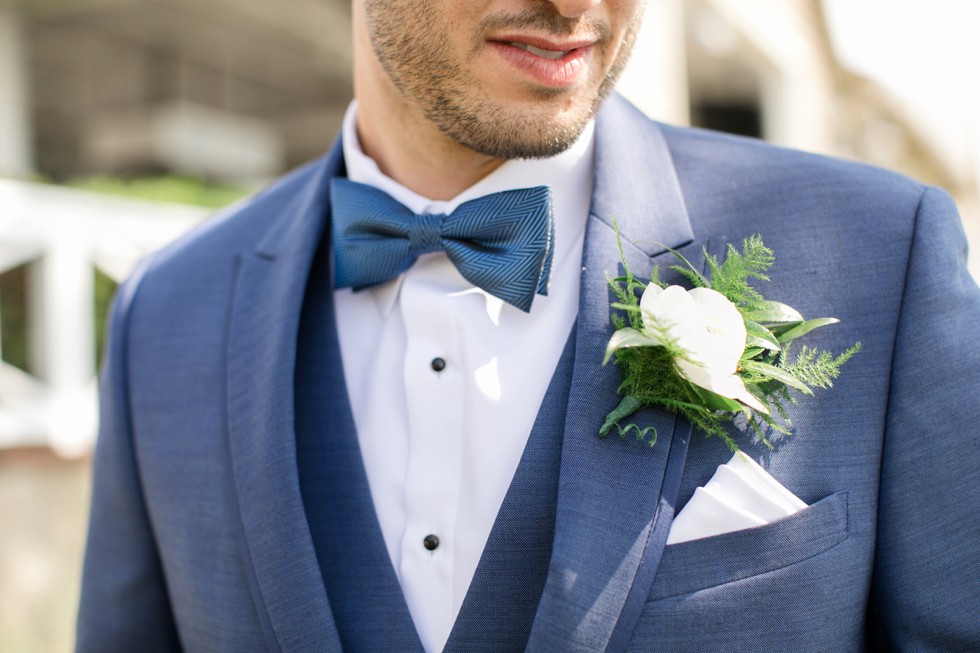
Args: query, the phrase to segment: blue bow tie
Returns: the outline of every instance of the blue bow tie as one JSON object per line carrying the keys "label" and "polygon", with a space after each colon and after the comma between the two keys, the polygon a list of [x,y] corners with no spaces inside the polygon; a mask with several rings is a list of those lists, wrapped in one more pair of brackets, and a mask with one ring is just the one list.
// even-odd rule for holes
{"label": "blue bow tie", "polygon": [[550,204],[550,190],[545,186],[501,192],[465,202],[450,214],[417,215],[385,193],[373,187],[336,177],[330,182],[335,288],[351,287],[357,290],[387,281],[406,271],[422,253],[445,251],[462,276],[476,286],[526,312],[530,310],[535,293],[546,295],[554,244],[554,226]]}

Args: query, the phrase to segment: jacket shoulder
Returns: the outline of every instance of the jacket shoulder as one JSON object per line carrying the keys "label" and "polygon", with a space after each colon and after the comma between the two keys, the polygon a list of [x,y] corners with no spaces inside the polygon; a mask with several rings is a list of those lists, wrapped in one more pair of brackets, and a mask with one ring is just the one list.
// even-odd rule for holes
{"label": "jacket shoulder", "polygon": [[791,221],[796,228],[829,229],[835,225],[862,226],[880,235],[890,232],[903,239],[910,236],[920,204],[929,187],[898,173],[857,162],[780,147],[754,139],[696,129],[661,125],[691,218],[703,221],[707,229],[719,229],[726,216],[741,216],[743,221],[758,221],[764,230]]}
{"label": "jacket shoulder", "polygon": [[842,193],[859,189],[861,193],[905,193],[919,195],[926,189],[925,185],[896,172],[855,161],[778,146],[761,140],[696,128],[687,128],[659,124],[676,165],[688,173],[700,167],[708,167],[725,179],[746,184],[750,181],[787,184],[791,187],[831,187]]}

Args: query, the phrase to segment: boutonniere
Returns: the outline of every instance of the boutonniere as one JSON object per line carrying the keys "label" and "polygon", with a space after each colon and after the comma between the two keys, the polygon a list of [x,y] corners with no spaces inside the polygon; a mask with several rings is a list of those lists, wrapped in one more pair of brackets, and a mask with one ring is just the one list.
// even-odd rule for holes
{"label": "boutonniere", "polygon": [[767,428],[788,435],[790,423],[785,406],[796,401],[797,395],[813,395],[813,388],[830,388],[842,365],[860,350],[860,342],[838,355],[804,345],[796,352],[791,351],[794,341],[815,329],[839,322],[834,318],[805,319],[798,311],[783,303],[767,300],[749,284],[751,280],[766,281],[775,256],[758,235],[744,240],[740,253],[731,243],[723,264],[705,251],[708,275],[701,274],[679,252],[674,252],[681,263],[670,267],[690,281],[692,289],[660,282],[658,267],[653,269],[650,283],[640,283],[624,265],[625,276],[608,279],[617,299],[611,306],[620,312],[613,315],[614,332],[606,348],[603,364],[614,358],[624,377],[618,391],[624,398],[607,417],[599,432],[605,437],[614,427],[622,438],[632,430],[638,439],[654,445],[657,431],[622,422],[642,407],[657,406],[682,415],[705,434],[720,436],[733,451],[739,450],[723,426],[738,416],[743,416],[763,442],[771,446],[765,434]]}

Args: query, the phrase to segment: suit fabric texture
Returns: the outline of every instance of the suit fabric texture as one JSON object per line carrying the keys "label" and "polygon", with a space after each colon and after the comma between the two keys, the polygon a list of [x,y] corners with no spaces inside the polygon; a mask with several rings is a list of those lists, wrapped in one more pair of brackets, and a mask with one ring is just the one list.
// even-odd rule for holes
{"label": "suit fabric texture", "polygon": [[[980,292],[965,269],[965,241],[953,203],[944,193],[878,169],[772,147],[756,141],[654,124],[614,95],[596,116],[594,189],[585,238],[578,319],[450,640],[452,650],[605,651],[978,651],[977,482]],[[370,505],[344,385],[322,250],[330,219],[329,180],[344,173],[340,143],[325,158],[289,175],[255,198],[229,209],[142,263],[117,296],[102,379],[102,422],[94,462],[93,503],[78,625],[78,651],[354,651],[391,634],[392,650],[418,650]],[[846,365],[834,388],[789,408],[794,433],[768,449],[735,424],[731,432],[741,447],[810,507],[766,526],[663,547],[671,517],[731,454],[721,441],[691,434],[688,423],[656,408],[637,413],[637,425],[657,428],[656,446],[596,436],[604,417],[618,402],[619,371],[600,362],[612,329],[606,275],[619,273],[623,259],[637,275],[675,262],[669,246],[695,261],[756,233],[777,253],[771,281],[759,285],[766,297],[791,304],[807,317],[836,316],[842,323],[810,334],[808,344],[840,351],[860,340],[864,349]],[[342,568],[375,564],[390,566],[364,576]],[[357,541],[339,539],[334,524],[352,528]],[[622,259],[612,221],[622,235]]]}

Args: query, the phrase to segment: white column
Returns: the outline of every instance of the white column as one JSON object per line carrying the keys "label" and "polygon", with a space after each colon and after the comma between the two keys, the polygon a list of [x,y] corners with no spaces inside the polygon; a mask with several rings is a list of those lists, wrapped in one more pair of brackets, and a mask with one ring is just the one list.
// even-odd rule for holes
{"label": "white column", "polygon": [[32,274],[30,294],[34,308],[31,316],[32,350],[32,372],[47,384],[49,398],[45,417],[50,445],[67,454],[74,454],[85,450],[94,436],[96,407],[94,401],[94,276],[89,248],[84,237],[70,229],[52,235],[42,260],[36,264]]}
{"label": "white column", "polygon": [[638,35],[632,58],[616,88],[650,117],[666,122],[684,125],[689,124],[690,119],[686,59],[686,45],[683,0],[649,0],[643,22]]}
{"label": "white column", "polygon": [[0,2],[0,98],[0,177],[26,177],[32,172],[33,164],[29,89],[22,20],[13,9]]}

